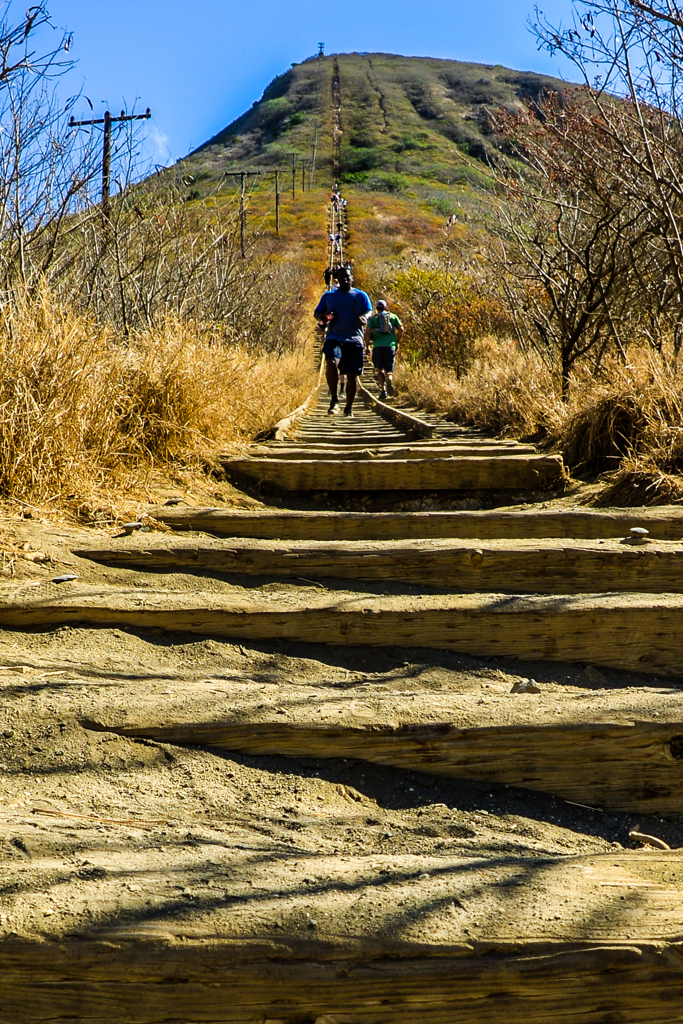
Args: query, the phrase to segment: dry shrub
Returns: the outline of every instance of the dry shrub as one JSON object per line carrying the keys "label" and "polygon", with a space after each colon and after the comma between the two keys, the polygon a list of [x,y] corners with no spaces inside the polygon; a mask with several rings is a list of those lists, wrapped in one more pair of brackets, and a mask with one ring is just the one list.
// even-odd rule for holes
{"label": "dry shrub", "polygon": [[616,468],[623,460],[645,460],[665,474],[683,468],[683,377],[672,363],[664,360],[650,349],[633,347],[629,351],[626,366],[613,359],[606,361],[597,377],[593,376],[585,365],[573,375],[567,412],[556,439],[568,464],[579,469],[597,471]]}
{"label": "dry shrub", "polygon": [[523,354],[513,342],[478,341],[476,357],[468,373],[462,378],[434,362],[411,370],[404,363],[397,377],[402,395],[423,409],[442,412],[458,422],[495,433],[545,440],[546,446],[561,452],[568,466],[581,474],[611,471],[597,500],[601,504],[624,505],[660,504],[683,500],[683,418],[683,372],[651,349],[631,347],[626,365],[608,359],[595,377],[585,364],[571,376],[568,402],[561,402],[557,382],[543,362],[533,354]]}
{"label": "dry shrub", "polygon": [[624,507],[643,505],[657,505],[679,503],[683,498],[683,477],[662,472],[651,458],[627,457],[597,497],[596,505]]}
{"label": "dry shrub", "polygon": [[34,304],[24,300],[0,325],[0,497],[75,507],[99,487],[124,487],[154,467],[206,463],[223,447],[243,441],[264,430],[301,401],[310,389],[314,363],[308,354],[266,355],[256,359],[240,348],[226,348],[202,328],[169,320],[160,329],[135,335],[125,346],[118,344],[109,330],[63,308],[44,293]]}
{"label": "dry shrub", "polygon": [[420,267],[413,265],[397,275],[392,286],[392,293],[396,300],[406,328],[404,352],[412,362],[435,359],[461,375],[471,366],[476,354],[476,343],[482,336],[491,335],[502,338],[511,331],[512,326],[501,299],[491,291],[486,291],[482,282],[465,273],[454,274],[451,270],[440,267]]}
{"label": "dry shrub", "polygon": [[398,379],[402,393],[418,406],[445,413],[454,421],[496,433],[514,433],[521,436],[545,436],[556,429],[562,414],[561,402],[552,375],[539,357],[533,354],[523,355],[515,342],[485,338],[475,343],[472,363],[466,375],[459,377],[456,372],[434,363],[428,363],[411,370],[403,364]]}
{"label": "dry shrub", "polygon": [[576,393],[572,403],[573,409],[565,418],[559,433],[560,444],[565,461],[570,468],[584,472],[602,472],[613,468],[638,445],[647,428],[647,419],[637,396],[616,388],[596,388],[598,394],[588,394],[586,404],[578,403]]}

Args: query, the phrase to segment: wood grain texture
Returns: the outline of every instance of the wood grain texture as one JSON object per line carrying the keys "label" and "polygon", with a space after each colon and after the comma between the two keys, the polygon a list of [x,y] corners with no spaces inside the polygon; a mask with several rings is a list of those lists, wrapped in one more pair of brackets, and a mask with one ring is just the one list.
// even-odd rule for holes
{"label": "wood grain texture", "polygon": [[74,587],[72,592],[57,598],[49,584],[28,596],[5,597],[0,602],[0,627],[25,629],[60,624],[85,624],[185,631],[233,639],[274,639],[348,645],[431,647],[488,657],[495,656],[556,661],[575,661],[670,676],[683,676],[683,632],[680,628],[683,598],[672,595],[602,595],[547,597],[509,597],[492,595],[397,597],[307,595],[305,607],[271,595],[237,600],[210,593],[175,593],[119,587]]}
{"label": "wood grain texture", "polygon": [[445,444],[421,446],[394,443],[373,446],[351,445],[338,446],[333,449],[327,446],[317,448],[311,445],[252,446],[249,450],[249,458],[266,458],[304,460],[313,458],[317,460],[388,459],[417,459],[441,457],[498,457],[502,455],[536,455],[536,449],[530,445],[503,446],[495,444]]}
{"label": "wood grain texture", "polygon": [[408,429],[414,432],[416,436],[428,438],[434,436],[436,429],[435,425],[431,424],[400,409],[377,400],[363,385],[358,379],[358,397],[377,414],[401,429]]}
{"label": "wood grain texture", "polygon": [[144,546],[138,539],[122,539],[105,548],[75,549],[75,555],[106,564],[156,570],[199,571],[295,577],[408,581],[458,592],[575,593],[616,591],[653,592],[680,592],[683,587],[683,544],[635,546],[614,542],[568,541],[559,546],[556,541],[452,542],[441,540],[335,542],[307,541],[302,542],[238,540],[202,545],[179,538],[174,541],[152,537]]}
{"label": "wood grain texture", "polygon": [[438,458],[421,460],[383,460],[370,463],[338,460],[333,462],[315,460],[231,459],[222,463],[229,474],[254,479],[276,485],[285,490],[439,490],[443,489],[472,490],[540,489],[559,485],[564,478],[562,459],[558,456],[517,456],[504,455],[493,458],[479,457]]}
{"label": "wood grain texture", "polygon": [[[3,1023],[158,1024],[167,1021],[210,1024],[315,1021],[325,1024],[481,1024],[569,1024],[615,1021],[625,1024],[664,1024],[683,1020],[683,968],[680,927],[682,861],[678,852],[632,854],[617,851],[602,855],[526,860],[511,856],[490,864],[479,858],[346,857],[342,859],[310,856],[300,865],[281,851],[282,872],[278,889],[263,877],[258,858],[252,863],[253,892],[241,900],[195,900],[185,908],[146,906],[141,897],[110,923],[105,919],[52,942],[47,934],[7,938],[0,945]],[[236,871],[244,871],[244,855],[230,850]],[[136,876],[144,889],[151,881],[144,875]]]}
{"label": "wood grain texture", "polygon": [[245,511],[216,508],[159,508],[153,510],[154,518],[178,530],[199,530],[219,535],[290,539],[347,540],[377,540],[403,538],[477,538],[482,540],[500,538],[577,538],[594,539],[626,536],[632,526],[645,526],[654,538],[662,540],[683,540],[683,510],[679,507],[667,509],[606,512],[587,510],[548,511],[534,509],[525,511],[385,512],[370,513],[352,512]]}
{"label": "wood grain texture", "polygon": [[390,725],[379,722],[355,726],[351,723],[331,724],[312,720],[292,721],[285,720],[171,724],[162,726],[146,724],[112,725],[106,721],[86,724],[129,737],[141,737],[165,743],[211,746],[252,755],[283,755],[320,758],[350,758],[448,776],[524,787],[595,807],[646,814],[679,815],[683,812],[683,721],[670,723],[634,722],[626,725],[596,724],[539,727],[529,724],[463,730],[448,722]]}

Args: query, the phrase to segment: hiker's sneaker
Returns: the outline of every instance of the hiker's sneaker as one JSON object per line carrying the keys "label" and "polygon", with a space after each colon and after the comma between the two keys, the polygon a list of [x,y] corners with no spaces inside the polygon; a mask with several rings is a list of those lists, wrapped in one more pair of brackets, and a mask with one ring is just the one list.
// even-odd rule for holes
{"label": "hiker's sneaker", "polygon": [[382,388],[379,393],[379,400],[382,401],[386,399],[387,397],[387,390],[383,388]]}
{"label": "hiker's sneaker", "polygon": [[346,383],[342,382],[339,387],[339,394],[342,398],[345,394],[345,384]]}
{"label": "hiker's sneaker", "polygon": [[394,389],[393,384],[390,380],[388,381],[387,382],[386,389],[388,396],[393,397],[394,395]]}
{"label": "hiker's sneaker", "polygon": [[346,406],[344,409],[344,416],[350,418],[354,418],[354,414],[351,406]]}
{"label": "hiker's sneaker", "polygon": [[328,409],[328,415],[333,415],[339,413],[339,403],[337,399],[332,400]]}

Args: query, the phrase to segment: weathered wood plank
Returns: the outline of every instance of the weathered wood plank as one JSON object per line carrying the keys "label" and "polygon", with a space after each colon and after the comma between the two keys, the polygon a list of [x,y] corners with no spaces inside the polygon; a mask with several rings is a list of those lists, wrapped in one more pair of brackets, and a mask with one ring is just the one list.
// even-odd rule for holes
{"label": "weathered wood plank", "polygon": [[645,526],[654,538],[664,540],[683,540],[683,510],[679,507],[652,510],[642,509],[612,512],[586,510],[548,511],[537,509],[520,511],[426,512],[283,512],[266,509],[250,511],[215,508],[158,508],[152,510],[154,518],[176,529],[204,531],[221,535],[272,538],[332,540],[379,540],[397,538],[473,538],[484,539],[507,538],[578,538],[593,539],[626,536],[632,526]]}
{"label": "weathered wood plank", "polygon": [[356,439],[365,447],[372,445],[406,444],[415,439],[411,433],[392,432],[382,433],[374,429],[360,432],[340,431],[340,433],[316,431],[304,436],[298,434],[294,440],[302,444],[323,445],[333,447],[334,449],[347,447],[351,436]]}
{"label": "weathered wood plank", "polygon": [[418,418],[398,408],[391,406],[376,399],[363,385],[359,379],[358,384],[358,396],[363,402],[384,419],[403,429],[411,429],[417,436],[426,437],[431,437],[435,434],[436,426]]}
{"label": "weathered wood plank", "polygon": [[[223,853],[213,846],[214,869],[229,884],[248,868],[252,884],[241,899],[199,898],[179,907],[176,901],[158,902],[154,874],[135,871],[139,896],[124,891],[119,913],[51,942],[46,923],[32,935],[8,938],[0,946],[3,1021],[20,1024],[66,1021],[83,1024],[158,1024],[169,1020],[208,1024],[302,1020],[342,1024],[535,1024],[619,1021],[623,1024],[666,1024],[683,1020],[683,966],[680,947],[681,854],[615,852],[589,857],[545,858],[539,861],[509,857],[491,864],[480,858],[383,856],[338,858],[307,855],[301,864],[291,854],[266,848],[263,856],[247,860],[238,848]],[[169,871],[191,884],[196,874],[169,863]],[[104,852],[99,856],[105,872],[114,856]]]}
{"label": "weathered wood plank", "polygon": [[456,592],[560,593],[593,593],[610,591],[659,592],[680,592],[683,588],[683,546],[663,543],[634,547],[613,540],[600,542],[574,541],[558,545],[556,541],[452,542],[441,540],[335,542],[307,541],[302,542],[238,540],[200,544],[180,538],[170,542],[165,538],[151,537],[143,546],[138,539],[123,539],[104,548],[75,548],[74,554],[100,563],[148,569],[198,570],[278,576],[328,577],[419,582],[423,585],[446,588]]}
{"label": "weathered wood plank", "polygon": [[[676,815],[683,813],[683,720],[672,723],[634,722],[625,725],[597,724],[537,727],[531,724],[463,730],[447,721],[390,725],[378,721],[354,726],[348,719],[338,724],[322,723],[303,714],[304,721],[275,720],[204,723],[177,723],[161,726],[138,724],[113,726],[105,721],[88,724],[129,737],[141,737],[159,742],[208,746],[255,755],[284,755],[321,758],[351,758],[436,774],[523,787],[600,808],[649,814]],[[302,719],[301,711],[295,707],[290,714]]]}
{"label": "weathered wood plank", "polygon": [[389,459],[416,459],[442,457],[498,457],[502,455],[535,455],[537,450],[532,445],[500,446],[496,444],[482,445],[453,444],[431,445],[425,447],[400,445],[362,446],[344,446],[341,451],[336,448],[332,450],[327,446],[312,450],[313,446],[288,447],[284,446],[272,447],[255,446],[249,449],[249,458],[267,458],[303,460],[314,458],[318,460],[340,459],[344,460],[360,458]]}
{"label": "weathered wood plank", "polygon": [[515,598],[491,595],[370,598],[356,595],[308,595],[305,609],[284,598],[262,597],[236,600],[212,593],[141,592],[135,588],[81,587],[62,597],[55,597],[47,590],[0,601],[1,627],[24,629],[59,624],[127,625],[138,628],[157,628],[237,639],[274,639],[349,645],[416,646],[449,649],[477,656],[499,656],[556,661],[579,661],[618,668],[676,676],[683,675],[683,632],[680,628],[683,598],[671,595],[612,595]]}
{"label": "weathered wood plank", "polygon": [[541,455],[531,456],[503,455],[498,457],[437,458],[426,460],[385,460],[370,463],[342,461],[332,462],[265,459],[232,459],[222,462],[228,473],[274,484],[286,490],[434,490],[443,489],[472,490],[537,489],[560,485],[565,475],[561,457]]}
{"label": "weathered wood plank", "polygon": [[[508,438],[498,439],[466,434],[451,438],[436,437],[431,439],[415,438],[406,443],[401,434],[395,434],[394,439],[381,445],[381,450],[389,452],[393,450],[408,447],[415,450],[435,450],[465,447],[478,448],[494,447],[498,450],[505,450],[512,454],[523,448],[529,447],[536,452],[535,446],[522,443]],[[259,451],[276,453],[279,451],[300,448],[317,455],[326,453],[328,450],[326,442],[316,442],[302,441],[298,436],[283,442],[264,441],[254,445]],[[352,452],[366,449],[367,445],[355,442],[351,437],[341,450]]]}

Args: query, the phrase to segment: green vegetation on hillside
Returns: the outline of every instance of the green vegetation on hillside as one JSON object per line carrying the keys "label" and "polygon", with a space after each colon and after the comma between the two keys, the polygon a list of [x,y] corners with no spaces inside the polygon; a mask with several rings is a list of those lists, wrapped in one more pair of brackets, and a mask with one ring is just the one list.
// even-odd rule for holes
{"label": "green vegetation on hillside", "polygon": [[[308,59],[274,80],[253,107],[178,165],[190,186],[202,194],[217,186],[226,170],[287,168],[292,154],[310,162],[315,147],[318,176],[329,182],[334,174],[343,182],[373,191],[400,192],[413,189],[446,217],[457,209],[453,194],[462,188],[486,186],[505,140],[494,131],[493,119],[499,112],[520,113],[527,98],[537,99],[543,90],[562,91],[566,83],[534,73],[455,61],[381,54],[349,54]],[[338,165],[334,166],[332,139],[332,82],[335,64],[340,71],[341,131]]]}

